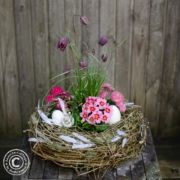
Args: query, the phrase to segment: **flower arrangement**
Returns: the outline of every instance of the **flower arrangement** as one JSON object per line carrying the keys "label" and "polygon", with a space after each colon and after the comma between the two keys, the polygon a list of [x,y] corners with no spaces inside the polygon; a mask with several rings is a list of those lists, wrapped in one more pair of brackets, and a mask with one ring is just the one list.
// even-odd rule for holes
{"label": "flower arrangement", "polygon": [[[125,39],[116,46],[112,45],[110,52],[100,55],[100,60],[95,54],[95,49],[90,50],[84,42],[87,52],[80,53],[77,47],[76,34],[75,27],[73,27],[74,31],[74,40],[70,34],[69,31],[61,35],[57,47],[62,53],[69,47],[73,58],[69,62],[69,66],[64,67],[63,72],[52,79],[58,79],[56,84],[48,93],[46,97],[47,104],[41,106],[39,101],[37,111],[32,114],[29,123],[30,129],[26,130],[29,132],[29,142],[31,142],[31,147],[32,151],[45,159],[49,159],[62,166],[73,167],[78,171],[82,169],[86,169],[87,173],[96,170],[103,170],[109,167],[114,167],[127,158],[131,158],[137,156],[141,151],[145,143],[146,135],[146,126],[141,112],[137,106],[132,103],[127,102],[121,92],[117,91],[112,85],[106,82],[107,74],[107,70],[112,58],[112,54],[125,40]],[[97,42],[101,48],[111,41],[107,36],[102,36]],[[72,84],[65,90],[57,85],[67,79],[72,79]],[[85,26],[89,24],[87,17],[80,15],[80,23]],[[73,15],[73,22],[74,20],[77,15]]]}

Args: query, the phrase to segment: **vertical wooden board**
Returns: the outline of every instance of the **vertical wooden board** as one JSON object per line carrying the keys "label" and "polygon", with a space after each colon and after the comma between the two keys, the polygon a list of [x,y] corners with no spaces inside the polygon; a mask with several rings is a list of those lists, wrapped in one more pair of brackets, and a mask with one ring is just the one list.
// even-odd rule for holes
{"label": "vertical wooden board", "polygon": [[[64,53],[62,52],[58,49],[56,47],[60,38],[57,34],[58,33],[63,33],[64,27],[64,1],[60,0],[52,1],[53,0],[48,0],[48,19],[49,37],[49,53],[50,75],[50,79],[59,74],[63,72],[64,64]],[[52,80],[50,81],[50,85],[52,86],[61,78],[56,78],[58,79]],[[61,81],[60,85],[63,87],[64,85]]]}
{"label": "vertical wooden board", "polygon": [[[98,44],[97,44],[100,37],[99,32],[99,26],[100,28],[99,21],[100,16],[99,11],[99,0],[95,0],[87,1],[87,0],[85,1],[83,0],[82,3],[83,4],[82,9],[82,14],[87,17],[89,21],[89,25],[87,26],[83,26],[82,39],[83,42],[88,46],[88,50],[87,50],[85,45],[82,45],[82,53],[87,52],[92,53],[92,49],[95,49],[95,55],[98,59],[99,55],[99,48]],[[88,61],[88,64],[90,61],[87,56],[86,57],[84,53],[83,58]],[[96,66],[98,66],[96,62],[95,65]]]}
{"label": "vertical wooden board", "polygon": [[17,41],[16,46],[17,52],[18,66],[19,78],[19,82],[20,90],[19,88],[20,97],[21,113],[23,129],[27,128],[27,122],[29,119],[30,115],[34,110],[35,104],[36,106],[35,98],[34,77],[34,65],[33,60],[32,43],[31,22],[31,14],[30,1],[24,0],[20,0],[18,1],[14,1],[14,10],[16,29],[16,37]]}
{"label": "vertical wooden board", "polygon": [[178,77],[179,77],[179,55],[180,47],[179,43],[180,29],[180,10],[179,12],[180,6],[180,1],[176,0],[169,0],[171,1],[167,1],[167,5],[166,24],[164,50],[162,79],[161,86],[161,101],[160,114],[159,131],[158,133],[162,136],[174,136],[172,135],[178,136],[179,134],[179,129],[180,125],[179,120],[180,109],[178,109],[179,105],[180,95],[179,87],[180,85]]}
{"label": "vertical wooden board", "polygon": [[[81,50],[82,32],[82,25],[79,19],[80,18],[79,16],[75,16],[74,18],[74,23],[73,21],[73,16],[76,14],[81,15],[82,11],[82,4],[81,0],[77,0],[73,1],[69,0],[66,0],[64,1],[65,5],[65,12],[64,10],[65,16],[65,22],[64,20],[65,25],[65,29],[69,31],[70,32],[68,37],[70,36],[76,43],[76,45],[78,48],[79,53],[81,54]],[[67,66],[71,68],[72,69],[77,69],[77,66],[79,66],[78,60],[75,57],[75,56],[69,47],[65,49],[65,66]],[[72,78],[70,79],[66,79],[66,87],[65,89],[67,90],[74,80]],[[74,24],[75,30],[76,32],[76,36],[74,33],[73,27],[73,22]],[[75,75],[71,72],[69,76],[73,75]],[[67,77],[67,75],[64,76]]]}
{"label": "vertical wooden board", "polygon": [[33,49],[34,69],[35,82],[35,86],[36,100],[41,99],[45,96],[50,87],[50,80],[49,82],[50,76],[49,58],[48,39],[48,19],[47,12],[48,14],[47,7],[47,2],[46,0],[42,0],[38,1],[33,0],[29,2],[31,2],[32,22],[32,29]]}
{"label": "vertical wooden board", "polygon": [[[0,53],[1,51],[0,60],[0,110],[1,108],[0,113],[1,118],[0,121],[1,124],[0,129],[0,134],[2,135],[7,131],[6,114],[6,110],[5,91],[4,87],[5,82],[4,71],[5,64],[3,56],[4,52],[3,47],[3,43],[1,43],[5,40],[3,40],[3,36],[0,36]],[[3,9],[5,9],[4,6],[5,1],[1,1],[0,8],[0,32],[3,33],[3,29],[2,28],[5,21],[4,22],[5,17],[4,12],[3,14]]]}
{"label": "vertical wooden board", "polygon": [[45,162],[45,166],[44,170],[43,179],[58,179],[59,170],[59,166],[53,162],[49,160],[46,160]]}
{"label": "vertical wooden board", "polygon": [[149,19],[149,1],[139,0],[135,1],[134,2],[134,11],[133,15],[134,19],[133,26],[132,49],[131,60],[131,87],[130,100],[143,107],[144,103],[144,94],[145,90],[144,75],[144,70],[146,62],[147,50],[148,31]]}
{"label": "vertical wooden board", "polygon": [[157,135],[159,116],[159,107],[160,103],[159,99],[161,71],[162,66],[161,57],[162,59],[163,43],[164,23],[165,11],[165,7],[166,1],[162,0],[151,0],[150,14],[149,29],[149,40],[148,57],[146,65],[146,81],[145,102],[145,117],[149,118],[151,128],[153,135]]}
{"label": "vertical wooden board", "polygon": [[1,126],[0,128],[0,132],[7,135],[22,135],[22,131],[20,111],[19,96],[19,91],[18,93],[19,87],[18,77],[17,62],[16,48],[15,29],[14,17],[13,6],[13,2],[12,0],[6,1],[4,0],[0,2],[0,30],[1,34],[0,41],[0,61],[1,65],[0,66],[1,70],[0,85],[1,92],[0,93],[1,105],[2,107],[0,111],[1,111],[1,115],[0,122]]}
{"label": "vertical wooden board", "polygon": [[59,172],[58,179],[61,180],[72,180],[73,176],[74,169],[71,168],[59,167]]}
{"label": "vertical wooden board", "polygon": [[130,74],[129,70],[131,70],[130,67],[130,56],[129,51],[131,48],[131,36],[130,36],[132,25],[131,7],[131,0],[125,0],[127,1],[122,0],[118,0],[116,6],[116,44],[120,42],[125,38],[127,37],[126,41],[116,50],[115,57],[115,85],[116,89],[122,92],[125,98],[129,99],[129,93],[128,93],[130,89],[129,85],[130,83]]}
{"label": "vertical wooden board", "polygon": [[[106,63],[107,65],[110,59],[110,52],[113,46],[114,46],[113,42],[114,43],[116,27],[116,0],[110,0],[112,1],[105,0],[104,1],[100,1],[100,6],[99,4],[100,10],[100,21],[99,19],[100,27],[100,37],[104,35],[108,37],[109,37],[109,42],[105,45],[102,47],[100,47],[100,58],[102,54],[106,54],[107,53],[109,57],[108,61]],[[115,54],[113,54],[112,57],[111,61],[108,68],[107,69],[108,71],[107,82],[110,82],[114,87],[115,65]]]}
{"label": "vertical wooden board", "polygon": [[32,160],[31,167],[29,174],[29,179],[39,179],[37,178],[42,179],[43,177],[45,165],[45,160],[41,160],[43,159],[38,156],[36,155],[35,154]]}

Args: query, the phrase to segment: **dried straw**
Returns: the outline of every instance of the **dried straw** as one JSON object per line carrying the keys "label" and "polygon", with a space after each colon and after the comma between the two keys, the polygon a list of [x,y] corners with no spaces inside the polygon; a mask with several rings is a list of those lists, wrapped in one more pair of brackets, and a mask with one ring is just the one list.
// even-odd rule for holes
{"label": "dried straw", "polygon": [[[46,123],[42,122],[37,112],[34,112],[31,116],[29,123],[29,127],[31,127],[27,130],[29,133],[29,137],[42,138],[42,139],[46,138],[46,142],[41,142],[31,143],[31,150],[36,154],[47,160],[51,160],[57,164],[63,167],[69,167],[73,168],[78,172],[84,170],[88,173],[97,170],[101,171],[106,169],[110,167],[115,167],[122,162],[127,159],[134,158],[139,156],[144,146],[146,138],[146,131],[147,125],[145,124],[143,116],[138,106],[132,106],[127,108],[126,112],[122,114],[122,119],[116,124],[111,126],[105,131],[100,133],[88,132],[83,130],[78,127],[67,128],[54,125],[50,125]],[[59,138],[60,135],[65,135],[76,138],[72,136],[72,132],[77,132],[85,137],[95,144],[95,146],[90,148],[82,149],[72,149],[72,144],[66,142]],[[119,129],[127,134],[114,143],[110,142],[112,138],[117,135],[116,130]],[[122,147],[122,141],[125,136],[128,140],[124,147]],[[41,134],[37,133],[37,129]]]}

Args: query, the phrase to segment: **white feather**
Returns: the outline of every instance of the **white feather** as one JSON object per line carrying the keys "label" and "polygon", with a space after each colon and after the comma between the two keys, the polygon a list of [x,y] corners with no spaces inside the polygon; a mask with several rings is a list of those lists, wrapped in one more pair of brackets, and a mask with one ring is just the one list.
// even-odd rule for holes
{"label": "white feather", "polygon": [[39,138],[29,138],[28,141],[31,142],[45,142],[43,139]]}
{"label": "white feather", "polygon": [[45,142],[52,144],[54,143],[50,140],[48,140],[50,139],[46,137],[46,136],[36,129],[35,130],[36,132],[44,141]]}
{"label": "white feather", "polygon": [[128,140],[127,138],[124,138],[122,142],[122,148],[123,148]]}
{"label": "white feather", "polygon": [[119,140],[121,137],[120,136],[116,136],[112,138],[111,142],[115,142]]}
{"label": "white feather", "polygon": [[132,102],[128,102],[123,104],[127,105],[125,106],[131,106],[135,104]]}
{"label": "white feather", "polygon": [[90,143],[92,142],[83,136],[77,133],[73,132],[72,134],[79,139],[85,142]]}
{"label": "white feather", "polygon": [[126,135],[126,133],[120,130],[118,130],[116,131],[118,135],[122,136]]}
{"label": "white feather", "polygon": [[81,149],[88,148],[94,146],[94,144],[73,144],[72,147],[72,149]]}
{"label": "white feather", "polygon": [[79,142],[75,139],[68,136],[60,135],[59,138],[60,138],[67,142],[72,143],[77,143]]}
{"label": "white feather", "polygon": [[37,142],[39,141],[35,138],[29,138],[28,141],[31,142]]}

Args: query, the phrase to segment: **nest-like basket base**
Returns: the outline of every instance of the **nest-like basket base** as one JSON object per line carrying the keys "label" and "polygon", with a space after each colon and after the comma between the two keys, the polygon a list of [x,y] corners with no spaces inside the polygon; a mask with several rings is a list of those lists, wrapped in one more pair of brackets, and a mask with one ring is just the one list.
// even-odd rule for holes
{"label": "nest-like basket base", "polygon": [[[29,129],[27,130],[30,138],[34,138],[38,139],[38,142],[31,142],[31,150],[36,154],[40,156],[46,160],[50,160],[63,167],[67,167],[74,168],[78,173],[83,169],[88,173],[92,171],[99,170],[101,171],[110,167],[115,167],[122,162],[127,159],[134,158],[139,156],[144,146],[146,138],[146,129],[147,125],[145,124],[144,119],[139,107],[135,106],[131,106],[127,108],[126,112],[121,114],[121,120],[117,124],[109,126],[109,128],[101,133],[84,131],[84,130],[78,127],[73,127],[69,128],[61,127],[54,125],[50,125],[42,121],[36,111],[31,116],[29,123]],[[73,131],[85,137],[91,141],[95,146],[83,149],[72,149],[72,144],[66,142],[58,137],[61,135],[70,136],[68,137],[76,138],[72,135]],[[111,142],[113,137],[117,136],[117,130],[123,131],[127,134],[123,136],[119,140],[115,142]],[[127,141],[123,148],[122,146],[123,140],[126,138]]]}

